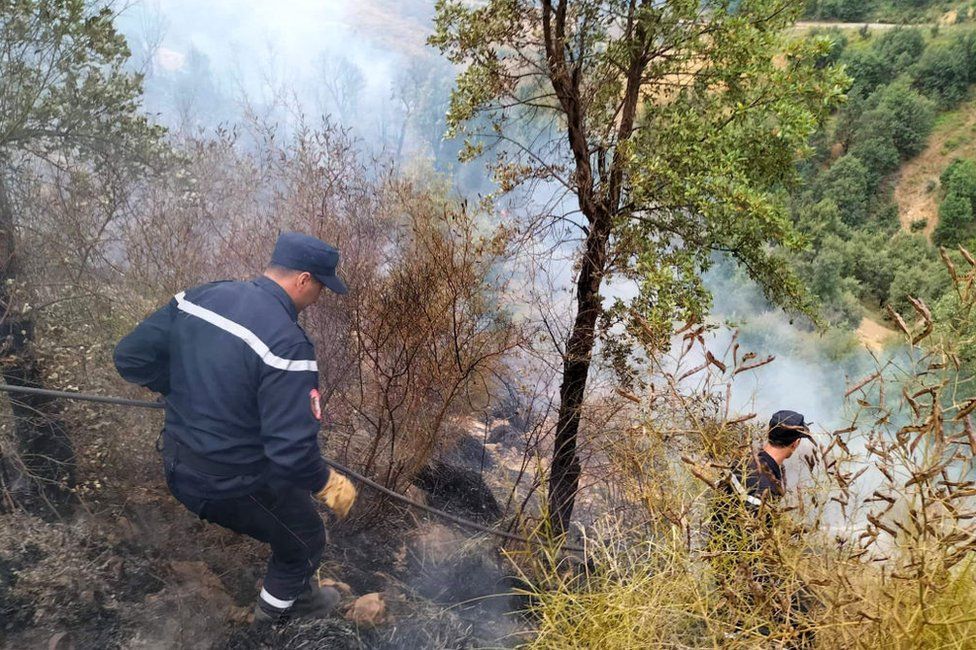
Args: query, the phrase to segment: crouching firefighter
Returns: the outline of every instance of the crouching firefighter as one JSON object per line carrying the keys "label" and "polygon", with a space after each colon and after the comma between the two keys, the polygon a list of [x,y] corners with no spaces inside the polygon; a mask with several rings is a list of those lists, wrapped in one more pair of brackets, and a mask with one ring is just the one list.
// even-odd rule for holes
{"label": "crouching firefighter", "polygon": [[313,495],[340,517],[346,516],[356,497],[356,490],[345,476],[328,468],[320,453],[318,438],[321,416],[314,348],[297,321],[299,313],[318,299],[324,287],[343,295],[347,287],[336,274],[340,253],[320,240],[297,233],[283,233],[277,241],[270,264],[261,277],[245,282],[213,282],[181,292],[122,339],[115,349],[115,365],[124,379],[164,395],[166,406],[161,443],[166,481],[173,496],[198,517],[271,545],[271,555],[254,614],[254,627],[265,628],[285,615],[323,617],[338,604],[339,593],[313,582],[325,545],[325,528],[312,499]]}

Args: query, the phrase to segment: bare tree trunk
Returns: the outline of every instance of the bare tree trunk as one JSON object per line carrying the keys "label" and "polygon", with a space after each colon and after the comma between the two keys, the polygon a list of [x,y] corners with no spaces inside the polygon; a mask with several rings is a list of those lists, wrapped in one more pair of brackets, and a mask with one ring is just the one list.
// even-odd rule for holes
{"label": "bare tree trunk", "polygon": [[592,221],[592,227],[586,240],[584,256],[577,282],[577,312],[565,354],[554,450],[549,482],[549,523],[554,534],[561,535],[568,526],[574,509],[581,468],[577,451],[577,440],[583,402],[595,339],[596,322],[602,308],[600,290],[606,267],[606,260],[611,221],[609,214],[602,211]]}
{"label": "bare tree trunk", "polygon": [[[73,447],[62,420],[55,414],[51,397],[10,395],[18,459],[0,458],[6,483],[13,499],[34,512],[50,512],[52,506],[56,511],[71,502],[75,465]],[[0,172],[0,328],[2,359],[0,368],[4,381],[11,385],[44,387],[31,344],[34,333],[33,319],[24,314],[16,313],[11,304],[10,284],[18,278],[13,208],[4,178]]]}

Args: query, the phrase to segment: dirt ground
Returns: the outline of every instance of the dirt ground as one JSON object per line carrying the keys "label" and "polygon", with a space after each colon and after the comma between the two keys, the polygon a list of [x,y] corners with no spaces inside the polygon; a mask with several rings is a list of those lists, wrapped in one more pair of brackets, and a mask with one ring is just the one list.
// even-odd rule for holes
{"label": "dirt ground", "polygon": [[862,319],[856,331],[856,334],[861,343],[870,350],[880,352],[884,347],[886,343],[896,336],[896,332],[883,324],[865,315]]}
{"label": "dirt ground", "polygon": [[976,104],[968,102],[941,118],[923,151],[919,155],[904,163],[896,181],[893,198],[898,207],[902,230],[911,231],[913,222],[925,220],[924,234],[930,238],[938,222],[939,176],[954,159],[976,156]]}
{"label": "dirt ground", "polygon": [[[263,545],[202,521],[183,509],[168,493],[160,478],[152,479],[80,504],[70,518],[49,520],[17,511],[0,512],[0,648],[66,650],[129,648],[323,648],[390,649],[511,647],[528,628],[519,613],[520,600],[513,595],[513,582],[494,541],[477,538],[385,503],[371,503],[369,518],[329,526],[329,543],[318,578],[342,581],[350,587],[334,618],[315,622],[290,621],[260,639],[248,631],[249,616],[259,590],[268,551]],[[342,616],[357,596],[380,592],[389,613],[381,625],[355,624]]]}

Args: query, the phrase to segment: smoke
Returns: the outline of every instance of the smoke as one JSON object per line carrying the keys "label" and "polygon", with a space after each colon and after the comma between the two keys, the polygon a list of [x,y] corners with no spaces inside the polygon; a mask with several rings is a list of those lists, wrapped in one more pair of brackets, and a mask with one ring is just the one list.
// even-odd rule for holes
{"label": "smoke", "polygon": [[455,70],[424,43],[432,27],[433,3],[416,0],[394,3],[373,0],[293,0],[284,5],[263,0],[218,0],[202,3],[186,0],[146,0],[123,10],[115,23],[131,45],[133,69],[144,74],[144,106],[157,121],[174,131],[191,134],[208,133],[219,127],[232,127],[254,118],[275,126],[281,136],[304,123],[314,125],[324,117],[348,129],[366,151],[403,161],[430,160],[439,171],[453,168],[457,147],[444,142],[446,110]]}

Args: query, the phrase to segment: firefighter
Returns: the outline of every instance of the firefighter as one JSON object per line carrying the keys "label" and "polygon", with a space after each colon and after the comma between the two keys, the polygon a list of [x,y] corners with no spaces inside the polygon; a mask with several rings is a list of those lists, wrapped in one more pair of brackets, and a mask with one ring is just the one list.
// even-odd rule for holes
{"label": "firefighter", "polygon": [[809,423],[805,422],[803,415],[794,411],[782,410],[773,414],[769,422],[767,441],[763,447],[736,470],[731,471],[724,485],[729,494],[739,497],[751,510],[759,508],[764,500],[775,501],[785,493],[785,483],[782,464],[794,454],[803,439],[813,440],[809,433]]}
{"label": "firefighter", "polygon": [[325,528],[313,502],[313,495],[341,518],[348,514],[357,492],[345,475],[329,469],[319,452],[318,433],[322,416],[315,349],[297,321],[299,313],[318,299],[324,287],[343,295],[348,289],[336,272],[340,256],[338,250],[311,236],[290,232],[279,236],[269,265],[261,276],[244,282],[214,282],[180,292],[118,343],[114,357],[118,371],[124,379],[164,395],[165,423],[160,441],[166,482],[174,497],[200,518],[271,545],[271,555],[254,612],[254,627],[266,628],[286,615],[322,618],[338,605],[339,593],[332,588],[320,588],[313,580],[325,546]]}
{"label": "firefighter", "polygon": [[[766,619],[756,630],[764,636],[770,633],[765,621],[775,621],[793,627],[795,636],[786,647],[809,648],[814,635],[801,624],[803,614],[808,610],[810,599],[805,591],[779,562],[776,546],[767,544],[773,531],[775,504],[785,493],[784,462],[794,455],[803,439],[813,440],[803,415],[794,411],[782,410],[773,414],[769,422],[766,442],[762,448],[734,466],[720,483],[721,491],[713,517],[711,538],[709,544],[717,577],[730,601],[739,612],[751,611]],[[748,627],[742,620],[736,624],[741,629]]]}

